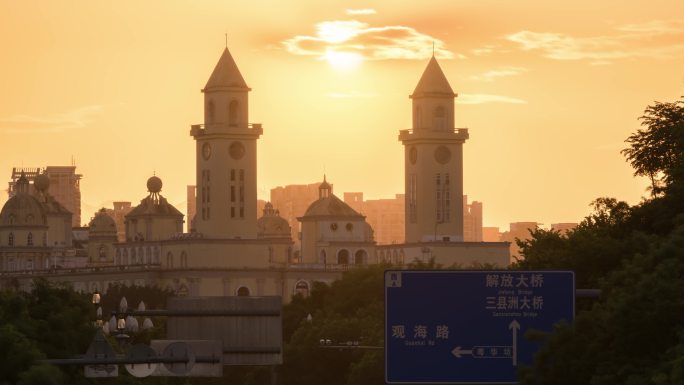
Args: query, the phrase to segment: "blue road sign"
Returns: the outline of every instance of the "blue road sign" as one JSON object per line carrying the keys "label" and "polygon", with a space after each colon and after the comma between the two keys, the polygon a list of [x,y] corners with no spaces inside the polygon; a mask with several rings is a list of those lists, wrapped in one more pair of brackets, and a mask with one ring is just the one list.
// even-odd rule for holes
{"label": "blue road sign", "polygon": [[539,344],[525,339],[524,335],[530,329],[550,331],[555,323],[562,320],[574,320],[575,298],[574,272],[554,271],[422,271],[388,270],[385,275],[385,381],[389,384],[517,384],[517,368],[521,365],[530,365]]}

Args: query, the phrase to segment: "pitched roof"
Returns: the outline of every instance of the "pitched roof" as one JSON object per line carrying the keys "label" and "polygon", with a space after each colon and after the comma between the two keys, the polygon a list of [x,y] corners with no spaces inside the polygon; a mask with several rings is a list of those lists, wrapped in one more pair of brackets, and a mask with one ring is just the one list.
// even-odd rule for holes
{"label": "pitched roof", "polygon": [[418,96],[422,96],[425,94],[446,94],[454,96],[455,95],[447,79],[434,56],[430,60],[415,89],[412,95],[413,97]]}
{"label": "pitched roof", "polygon": [[227,47],[226,47],[222,54],[211,75],[204,89],[205,91],[214,88],[224,87],[243,88],[247,89],[248,87],[239,70]]}

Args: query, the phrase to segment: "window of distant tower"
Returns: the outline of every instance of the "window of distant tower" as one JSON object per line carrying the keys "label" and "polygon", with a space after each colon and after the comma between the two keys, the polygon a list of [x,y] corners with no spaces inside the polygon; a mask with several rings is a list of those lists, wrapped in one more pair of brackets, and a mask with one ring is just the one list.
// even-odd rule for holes
{"label": "window of distant tower", "polygon": [[437,130],[444,130],[446,125],[445,118],[445,110],[443,106],[439,106],[435,108],[434,113],[434,124],[433,128]]}
{"label": "window of distant tower", "polygon": [[30,231],[27,236],[27,245],[29,246],[33,246],[33,235]]}
{"label": "window of distant tower", "polygon": [[209,123],[213,123],[214,121],[215,108],[214,105],[213,101],[209,101],[208,105],[207,106],[207,122]]}
{"label": "window of distant tower", "polygon": [[229,118],[229,124],[231,127],[235,127],[238,125],[239,119],[239,104],[236,100],[232,100],[234,101],[231,101],[228,108]]}
{"label": "window of distant tower", "polygon": [[14,235],[13,233],[9,233],[8,238],[8,246],[13,246],[14,244]]}

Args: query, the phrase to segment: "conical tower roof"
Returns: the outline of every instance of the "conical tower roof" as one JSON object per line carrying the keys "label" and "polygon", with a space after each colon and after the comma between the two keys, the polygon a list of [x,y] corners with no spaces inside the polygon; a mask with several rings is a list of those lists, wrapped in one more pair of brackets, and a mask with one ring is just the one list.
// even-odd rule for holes
{"label": "conical tower roof", "polygon": [[223,88],[227,87],[248,89],[248,87],[227,47],[226,47],[212,73],[203,91],[209,91],[215,88]]}
{"label": "conical tower roof", "polygon": [[439,94],[443,95],[456,96],[438,63],[434,55],[430,60],[413,93],[411,96],[414,97],[424,96],[427,94]]}

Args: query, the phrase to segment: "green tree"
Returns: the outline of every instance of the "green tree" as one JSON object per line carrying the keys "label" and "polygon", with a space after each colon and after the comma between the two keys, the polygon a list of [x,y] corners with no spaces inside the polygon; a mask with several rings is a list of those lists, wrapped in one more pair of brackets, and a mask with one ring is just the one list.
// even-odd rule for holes
{"label": "green tree", "polygon": [[630,146],[622,151],[634,169],[634,174],[640,176],[647,176],[651,182],[651,192],[654,197],[663,192],[677,177],[681,177],[680,173],[684,164],[684,101],[665,103],[657,102],[653,105],[647,107],[641,119],[644,128],[629,136],[626,141]]}
{"label": "green tree", "polygon": [[0,291],[0,352],[0,383],[4,381],[9,384],[65,383],[76,384],[85,382],[81,368],[69,367],[55,368],[38,362],[46,358],[65,358],[84,353],[93,335],[93,320],[94,310],[87,296],[75,292],[68,286],[50,283],[46,280],[36,279],[30,292],[11,290]]}
{"label": "green tree", "polygon": [[553,334],[534,336],[548,342],[536,356],[534,366],[521,371],[521,383],[530,385],[555,383],[559,385],[570,384],[683,384],[684,320],[681,316],[684,312],[684,248],[684,226],[681,226],[663,242],[653,246],[646,254],[638,254],[621,269],[609,274],[603,286],[603,300],[595,304],[591,310],[579,313],[574,324],[558,325]]}
{"label": "green tree", "polygon": [[[358,341],[360,345],[371,346],[382,346],[384,339],[383,335],[384,295],[383,277],[386,266],[373,266],[365,268],[358,268],[345,273],[342,279],[334,282],[330,286],[320,283],[315,283],[308,299],[298,296],[283,310],[285,341],[284,362],[280,370],[280,382],[287,385],[330,384],[330,385],[383,383],[384,374],[383,369],[384,356],[382,351],[359,349],[339,349],[321,347],[320,339],[328,339],[337,344],[344,344],[348,341]],[[310,323],[306,318],[309,314],[313,315]]]}

